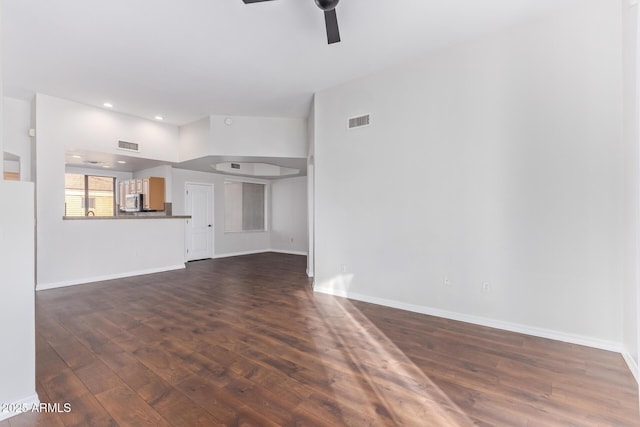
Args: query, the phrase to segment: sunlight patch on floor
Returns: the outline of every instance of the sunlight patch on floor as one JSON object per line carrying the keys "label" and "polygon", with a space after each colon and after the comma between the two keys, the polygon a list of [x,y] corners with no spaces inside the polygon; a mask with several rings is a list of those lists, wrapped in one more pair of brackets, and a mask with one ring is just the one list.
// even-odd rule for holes
{"label": "sunlight patch on floor", "polygon": [[[339,369],[338,379],[331,384],[336,397],[345,398],[345,406],[357,407],[360,412],[371,418],[372,424],[379,424],[382,417],[397,425],[414,426],[466,426],[474,424],[458,406],[431,380],[383,333],[365,316],[346,299],[327,297],[326,300],[317,301],[315,305],[323,321],[323,325],[314,325],[318,333],[313,334],[314,341],[318,349],[326,349],[327,371],[332,373]],[[350,391],[356,387],[358,392]]]}

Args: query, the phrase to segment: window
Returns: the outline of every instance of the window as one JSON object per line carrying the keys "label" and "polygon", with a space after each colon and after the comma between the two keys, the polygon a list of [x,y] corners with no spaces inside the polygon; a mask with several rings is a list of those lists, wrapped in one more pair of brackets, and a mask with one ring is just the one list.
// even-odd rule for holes
{"label": "window", "polygon": [[265,195],[266,185],[264,184],[235,181],[225,181],[225,232],[260,231],[265,231]]}
{"label": "window", "polygon": [[115,177],[110,177],[65,173],[65,216],[115,216]]}

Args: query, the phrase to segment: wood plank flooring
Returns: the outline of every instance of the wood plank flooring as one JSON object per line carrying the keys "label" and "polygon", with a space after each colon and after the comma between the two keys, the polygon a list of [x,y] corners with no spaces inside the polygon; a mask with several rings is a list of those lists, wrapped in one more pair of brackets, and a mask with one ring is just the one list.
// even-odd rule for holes
{"label": "wood plank flooring", "polygon": [[462,426],[640,426],[637,387],[621,356],[613,353],[313,293],[305,273],[305,257],[269,253],[241,257],[193,262],[183,270],[40,292],[36,296],[37,391],[43,403],[71,403],[71,413],[28,413],[0,422],[0,427],[35,426]]}

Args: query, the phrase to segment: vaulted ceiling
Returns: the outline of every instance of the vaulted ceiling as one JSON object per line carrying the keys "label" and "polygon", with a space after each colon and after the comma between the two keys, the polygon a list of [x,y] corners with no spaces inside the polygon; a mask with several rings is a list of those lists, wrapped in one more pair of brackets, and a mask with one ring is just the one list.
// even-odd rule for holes
{"label": "vaulted ceiling", "polygon": [[313,93],[420,55],[430,50],[456,43],[564,7],[579,4],[578,0],[341,0],[336,10],[342,41],[331,45],[327,43],[323,13],[312,0],[278,0],[245,5],[242,0],[3,0],[2,20],[4,93],[8,97],[29,98],[38,92],[97,106],[110,101],[114,110],[146,118],[162,115],[167,123],[181,125],[211,114],[306,117]]}

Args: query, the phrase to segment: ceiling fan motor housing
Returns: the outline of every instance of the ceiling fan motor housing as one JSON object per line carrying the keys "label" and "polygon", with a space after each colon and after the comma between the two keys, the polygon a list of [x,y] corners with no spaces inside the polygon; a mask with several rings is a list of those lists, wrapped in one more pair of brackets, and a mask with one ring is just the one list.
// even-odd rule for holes
{"label": "ceiling fan motor housing", "polygon": [[339,0],[315,0],[315,2],[319,8],[325,11],[327,11],[335,9],[335,8],[339,2]]}
{"label": "ceiling fan motor housing", "polygon": [[[336,8],[340,0],[314,0],[317,6],[324,11],[326,31],[327,31],[327,38],[328,44],[333,44],[341,41],[340,36],[337,19]],[[259,3],[272,0],[241,0],[246,4]]]}

